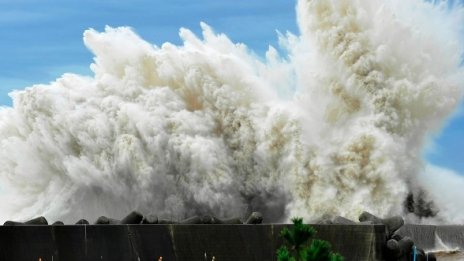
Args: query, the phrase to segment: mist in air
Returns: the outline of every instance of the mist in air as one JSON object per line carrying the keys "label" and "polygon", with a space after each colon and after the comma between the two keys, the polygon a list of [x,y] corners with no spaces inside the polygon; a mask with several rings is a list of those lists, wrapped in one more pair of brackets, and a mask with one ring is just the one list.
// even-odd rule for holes
{"label": "mist in air", "polygon": [[180,29],[181,47],[167,42],[161,46],[150,45],[127,27],[107,28],[102,33],[91,29],[84,32],[84,43],[95,56],[91,66],[94,76],[90,77],[68,73],[48,85],[37,85],[11,93],[14,106],[0,109],[0,203],[2,207],[0,220],[21,220],[43,215],[50,220],[75,221],[80,218],[93,220],[102,215],[119,218],[133,210],[181,219],[196,214],[214,214],[221,217],[245,216],[252,211],[262,211],[267,222],[284,222],[296,215],[311,220],[340,215],[354,219],[364,210],[380,216],[403,215],[409,222],[448,223],[464,221],[463,208],[453,209],[460,187],[446,186],[449,175],[428,172],[422,157],[424,146],[429,136],[438,131],[460,102],[464,83],[464,72],[461,62],[464,46],[463,35],[464,15],[462,6],[418,0],[298,0],[296,9],[300,35],[279,35],[282,53],[270,47],[264,59],[257,57],[243,44],[233,43],[225,34],[217,34],[207,24],[201,24],[203,35],[197,36],[187,29]]}

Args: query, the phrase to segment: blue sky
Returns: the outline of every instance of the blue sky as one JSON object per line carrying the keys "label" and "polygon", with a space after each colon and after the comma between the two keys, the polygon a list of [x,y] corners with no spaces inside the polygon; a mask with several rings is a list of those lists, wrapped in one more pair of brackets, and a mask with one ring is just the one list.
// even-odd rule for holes
{"label": "blue sky", "polygon": [[[65,72],[71,72],[83,74],[90,74],[89,66],[92,61],[92,55],[82,43],[82,34],[85,29],[92,28],[101,31],[107,25],[114,26],[130,26],[147,41],[159,45],[167,41],[180,44],[178,33],[179,27],[186,27],[199,34],[199,24],[201,20],[212,26],[216,32],[226,33],[233,41],[244,43],[259,55],[263,54],[269,44],[277,46],[276,30],[297,33],[295,18],[295,0],[237,0],[231,1],[197,0],[193,1],[181,0],[133,0],[129,1],[111,0],[68,0],[64,1],[54,0],[0,0],[0,104],[8,106],[12,103],[7,93],[14,89],[20,89],[36,83],[47,83],[55,79]],[[434,144],[429,147],[426,157],[428,162],[464,173],[464,160],[461,152],[464,147],[464,112],[457,112],[442,133],[434,139]]]}
{"label": "blue sky", "polygon": [[199,22],[203,21],[209,24],[219,32],[224,32],[235,41],[244,42],[258,53],[263,53],[269,44],[277,45],[276,30],[297,32],[294,16],[294,1],[284,0],[273,0],[271,4],[263,0],[255,1],[243,0],[225,1],[203,0],[190,1],[184,0],[171,0],[167,1],[157,0],[134,0],[130,1],[108,0],[71,0],[67,1],[49,0],[18,0],[10,1],[0,0],[0,104],[11,104],[6,93],[13,88],[21,88],[30,84],[51,81],[65,72],[73,72],[91,74],[88,68],[92,60],[92,56],[82,43],[82,32],[90,27],[100,31],[107,25],[114,26],[130,26],[147,41],[158,45],[167,41],[180,44],[178,33],[180,27],[186,27],[199,33]]}

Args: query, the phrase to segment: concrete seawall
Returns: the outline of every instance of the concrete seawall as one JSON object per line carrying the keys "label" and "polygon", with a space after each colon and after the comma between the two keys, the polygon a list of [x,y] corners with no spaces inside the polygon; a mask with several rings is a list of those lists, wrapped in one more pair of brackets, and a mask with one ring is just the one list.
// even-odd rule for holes
{"label": "concrete seawall", "polygon": [[[266,224],[264,225],[75,225],[53,226],[0,226],[0,261],[20,261],[24,260],[63,261],[105,260],[112,261],[157,261],[161,255],[164,261],[176,260],[181,261],[210,261],[214,255],[216,261],[272,261],[276,260],[275,250],[282,244],[279,233],[285,225],[276,225]],[[330,242],[334,250],[345,256],[346,261],[382,260],[383,247],[385,243],[385,229],[383,225],[312,225],[318,232],[316,237]]]}
{"label": "concrete seawall", "polygon": [[442,225],[438,226],[430,225],[422,225],[406,224],[398,230],[398,234],[412,238],[417,246],[426,250],[457,250],[464,251],[464,226],[460,225]]}

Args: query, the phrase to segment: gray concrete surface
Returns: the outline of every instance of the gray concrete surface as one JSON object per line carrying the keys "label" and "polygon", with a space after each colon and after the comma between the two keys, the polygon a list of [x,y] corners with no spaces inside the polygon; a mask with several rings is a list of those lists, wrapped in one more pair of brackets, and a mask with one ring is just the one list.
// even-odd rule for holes
{"label": "gray concrete surface", "polygon": [[[40,260],[45,261],[83,261],[90,260],[127,261],[157,261],[161,255],[164,261],[199,261],[212,260],[213,255],[216,261],[276,261],[276,250],[282,243],[279,233],[285,225],[276,225],[266,224],[264,225],[74,225],[52,226],[0,226],[0,261]],[[334,250],[345,256],[346,261],[381,260],[383,247],[385,243],[385,227],[381,225],[313,225],[318,232],[316,237],[330,242]]]}
{"label": "gray concrete surface", "polygon": [[411,237],[417,246],[426,250],[464,250],[464,226],[460,225],[442,225],[438,226],[428,225],[422,225],[406,224],[398,230],[398,234],[405,236]]}

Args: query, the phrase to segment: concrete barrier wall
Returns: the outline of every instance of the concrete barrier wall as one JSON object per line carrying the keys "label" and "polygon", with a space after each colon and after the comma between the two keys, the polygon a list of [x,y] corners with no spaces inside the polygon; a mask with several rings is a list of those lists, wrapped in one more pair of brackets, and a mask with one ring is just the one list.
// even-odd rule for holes
{"label": "concrete barrier wall", "polygon": [[[268,261],[276,260],[276,250],[282,243],[279,234],[285,225],[72,225],[70,226],[6,226],[0,227],[0,261],[40,260],[45,261],[75,261],[97,260],[120,261],[157,261],[161,255],[164,261],[176,260],[181,261],[210,261],[214,255],[216,261],[239,261],[243,260]],[[385,230],[383,225],[313,225],[317,232],[317,238],[329,241],[335,250],[342,254],[347,261],[382,260],[382,252],[385,241]]]}
{"label": "concrete barrier wall", "polygon": [[442,225],[438,226],[430,225],[422,225],[406,224],[397,231],[401,235],[411,237],[414,241],[417,246],[426,250],[464,250],[464,226],[460,225]]}

